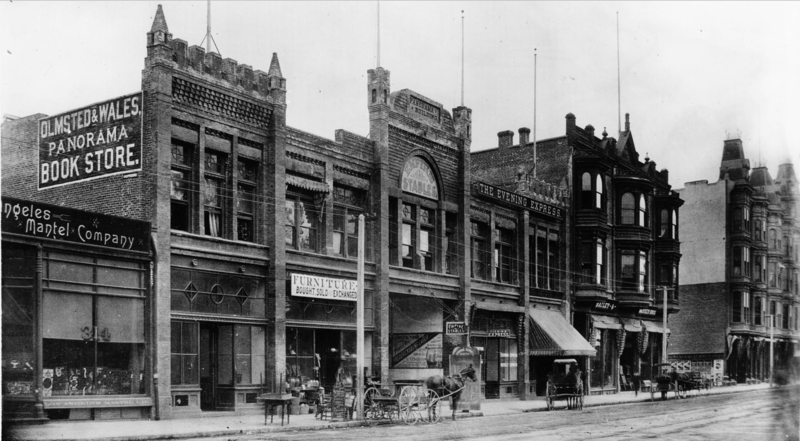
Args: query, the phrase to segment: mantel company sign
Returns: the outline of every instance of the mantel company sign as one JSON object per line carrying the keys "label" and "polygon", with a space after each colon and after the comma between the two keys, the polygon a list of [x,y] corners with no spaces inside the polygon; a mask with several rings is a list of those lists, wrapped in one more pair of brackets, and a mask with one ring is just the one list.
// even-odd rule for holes
{"label": "mantel company sign", "polygon": [[150,224],[147,222],[114,217],[35,202],[25,201],[2,196],[2,232],[22,235],[39,238],[59,240],[76,243],[103,246],[123,250],[142,251],[146,252],[150,250]]}
{"label": "mantel company sign", "polygon": [[38,123],[38,146],[39,150],[38,181],[39,190],[118,174],[140,171],[142,167],[142,120],[143,108],[142,93],[138,92],[61,114],[40,119]]}
{"label": "mantel company sign", "polygon": [[291,277],[291,296],[314,298],[353,301],[357,301],[358,285],[356,280],[327,278],[295,273]]}
{"label": "mantel company sign", "polygon": [[437,181],[433,172],[427,162],[418,156],[412,156],[407,161],[402,172],[402,190],[411,193],[431,199],[438,200],[439,196]]}

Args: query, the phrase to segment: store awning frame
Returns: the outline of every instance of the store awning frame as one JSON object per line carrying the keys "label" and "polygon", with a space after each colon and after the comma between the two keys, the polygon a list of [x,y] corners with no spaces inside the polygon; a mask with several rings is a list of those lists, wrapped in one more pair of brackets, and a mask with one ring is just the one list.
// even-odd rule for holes
{"label": "store awning frame", "polygon": [[528,308],[529,320],[529,335],[530,339],[529,350],[529,356],[596,356],[596,351],[557,310],[547,310],[535,308]]}
{"label": "store awning frame", "polygon": [[291,185],[299,188],[314,192],[321,193],[329,193],[330,189],[327,183],[315,181],[297,176],[287,174],[285,177],[285,181],[287,185]]}
{"label": "store awning frame", "polygon": [[592,314],[593,327],[597,329],[609,329],[618,330],[622,329],[622,325],[616,317],[600,315],[596,314]]}

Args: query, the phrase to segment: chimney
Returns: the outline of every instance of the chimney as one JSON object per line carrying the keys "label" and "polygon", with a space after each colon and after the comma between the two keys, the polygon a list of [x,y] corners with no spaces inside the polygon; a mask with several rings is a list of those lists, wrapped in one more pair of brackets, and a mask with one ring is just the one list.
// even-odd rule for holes
{"label": "chimney", "polygon": [[630,132],[630,126],[629,113],[626,113],[625,116],[625,130],[626,132]]}
{"label": "chimney", "polygon": [[529,128],[523,127],[518,130],[519,134],[519,144],[521,147],[527,145],[529,142],[529,136],[531,131]]}
{"label": "chimney", "polygon": [[566,118],[566,130],[567,134],[573,132],[576,125],[576,118],[574,114],[570,113],[568,113],[565,118]]}
{"label": "chimney", "polygon": [[501,132],[498,133],[498,148],[504,148],[509,147],[513,144],[513,140],[514,132],[509,130]]}
{"label": "chimney", "polygon": [[592,139],[594,139],[595,128],[590,124],[585,127],[585,130]]}

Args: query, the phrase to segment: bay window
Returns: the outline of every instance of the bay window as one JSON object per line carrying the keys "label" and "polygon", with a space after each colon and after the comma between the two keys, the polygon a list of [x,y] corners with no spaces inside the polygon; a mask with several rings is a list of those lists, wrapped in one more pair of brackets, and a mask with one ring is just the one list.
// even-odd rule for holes
{"label": "bay window", "polygon": [[584,172],[581,176],[581,208],[592,208],[603,209],[603,196],[604,190],[603,175],[598,173],[593,177],[592,173]]}
{"label": "bay window", "polygon": [[583,282],[589,284],[601,285],[606,286],[606,268],[607,250],[603,239],[598,238],[594,240],[585,240],[581,242],[581,250],[580,254],[581,260],[581,266],[583,274]]}

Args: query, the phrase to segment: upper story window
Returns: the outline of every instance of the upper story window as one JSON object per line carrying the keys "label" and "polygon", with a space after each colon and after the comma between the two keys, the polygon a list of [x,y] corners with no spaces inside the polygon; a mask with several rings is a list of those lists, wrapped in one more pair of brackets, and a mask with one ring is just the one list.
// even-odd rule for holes
{"label": "upper story window", "polygon": [[645,196],[642,194],[639,199],[638,210],[638,225],[643,226],[647,226],[647,204]]}
{"label": "upper story window", "polygon": [[788,236],[789,235],[784,235],[783,238],[783,255],[787,257],[791,257],[790,250],[791,246],[790,244],[790,240]]}
{"label": "upper story window", "polygon": [[677,287],[678,283],[678,279],[677,264],[673,263],[662,263],[659,270],[658,277],[659,278],[658,283],[661,285],[671,287]]}
{"label": "upper story window", "polygon": [[513,277],[514,273],[513,268],[513,245],[512,247],[514,231],[502,228],[495,228],[494,233],[494,259],[495,281],[501,283],[514,283]]}
{"label": "upper story window", "polygon": [[320,229],[321,219],[321,209],[313,202],[313,197],[307,194],[297,193],[287,193],[285,203],[285,242],[288,247],[301,250],[316,252],[318,243],[318,233]]}
{"label": "upper story window", "polygon": [[766,273],[765,256],[760,254],[756,254],[753,259],[753,263],[754,267],[753,272],[753,277],[756,282],[766,282]]}
{"label": "upper story window", "polygon": [[436,247],[436,238],[435,234],[436,214],[434,209],[407,203],[402,203],[401,212],[401,252],[402,266],[409,268],[415,268],[427,271],[435,271]]}
{"label": "upper story window", "polygon": [[735,246],[733,249],[733,276],[738,277],[742,276],[749,277],[751,272],[750,255],[750,251],[749,247],[743,246]]}
{"label": "upper story window", "polygon": [[769,281],[769,287],[777,287],[777,266],[775,262],[770,262],[769,265],[769,275],[768,273]]}
{"label": "upper story window", "polygon": [[623,250],[620,254],[620,276],[619,278],[622,290],[633,291],[640,293],[645,293],[649,291],[648,268],[648,258],[647,253],[643,251]]}
{"label": "upper story window", "polygon": [[581,248],[580,257],[584,283],[605,286],[607,279],[606,275],[607,257],[607,250],[604,240],[600,238],[590,240],[585,240],[581,242]]}
{"label": "upper story window", "polygon": [[764,300],[762,296],[757,296],[754,298],[753,313],[753,324],[760,326],[764,324]]}
{"label": "upper story window", "polygon": [[256,205],[255,201],[257,174],[257,162],[245,159],[239,159],[237,163],[237,197],[236,201],[237,223],[237,240],[254,242],[255,238],[254,229],[255,209]]}
{"label": "upper story window", "polygon": [[189,231],[191,223],[191,212],[192,200],[194,199],[193,184],[193,159],[194,145],[173,141],[171,148],[171,176],[170,185],[171,207],[171,228],[176,230]]}
{"label": "upper story window", "polygon": [[739,291],[733,293],[732,312],[732,321],[736,323],[751,323],[750,294],[746,292],[737,292]]}
{"label": "upper story window", "polygon": [[742,231],[742,208],[740,207],[736,207],[733,211],[733,231]]}
{"label": "upper story window", "polygon": [[779,250],[779,248],[777,236],[777,231],[773,228],[769,230],[769,249],[772,250]]}
{"label": "upper story window", "polygon": [[755,220],[754,235],[754,239],[757,241],[761,241],[763,240],[762,235],[762,222],[759,218],[758,220]]}
{"label": "upper story window", "polygon": [[620,221],[622,225],[635,225],[644,227],[648,226],[647,207],[647,200],[644,194],[635,195],[634,193],[627,192],[622,195],[620,202]]}
{"label": "upper story window", "polygon": [[[333,254],[350,258],[358,258],[358,216],[363,213],[366,203],[366,193],[360,190],[345,187],[335,186],[334,191],[333,228],[332,237]],[[370,249],[367,239],[370,235],[365,235],[365,251]]]}
{"label": "upper story window", "polygon": [[602,174],[598,174],[594,176],[588,172],[584,172],[581,176],[581,208],[594,208],[603,209],[603,197],[604,187]]}
{"label": "upper story window", "polygon": [[789,325],[791,320],[791,312],[790,305],[788,304],[783,304],[783,312],[781,318],[782,316],[781,327],[784,329],[789,329]]}
{"label": "upper story window", "polygon": [[677,210],[664,208],[660,210],[659,223],[660,224],[659,233],[659,238],[667,238],[678,239],[677,218]]}
{"label": "upper story window", "polygon": [[535,227],[535,232],[530,238],[529,247],[530,257],[529,261],[530,273],[530,286],[542,289],[557,290],[561,290],[561,284],[562,272],[560,261],[560,248],[559,233],[557,229],[539,225]]}
{"label": "upper story window", "polygon": [[470,224],[470,243],[471,265],[471,277],[484,280],[488,279],[487,269],[488,263],[488,254],[486,250],[488,240],[487,239],[488,225],[473,220]]}

